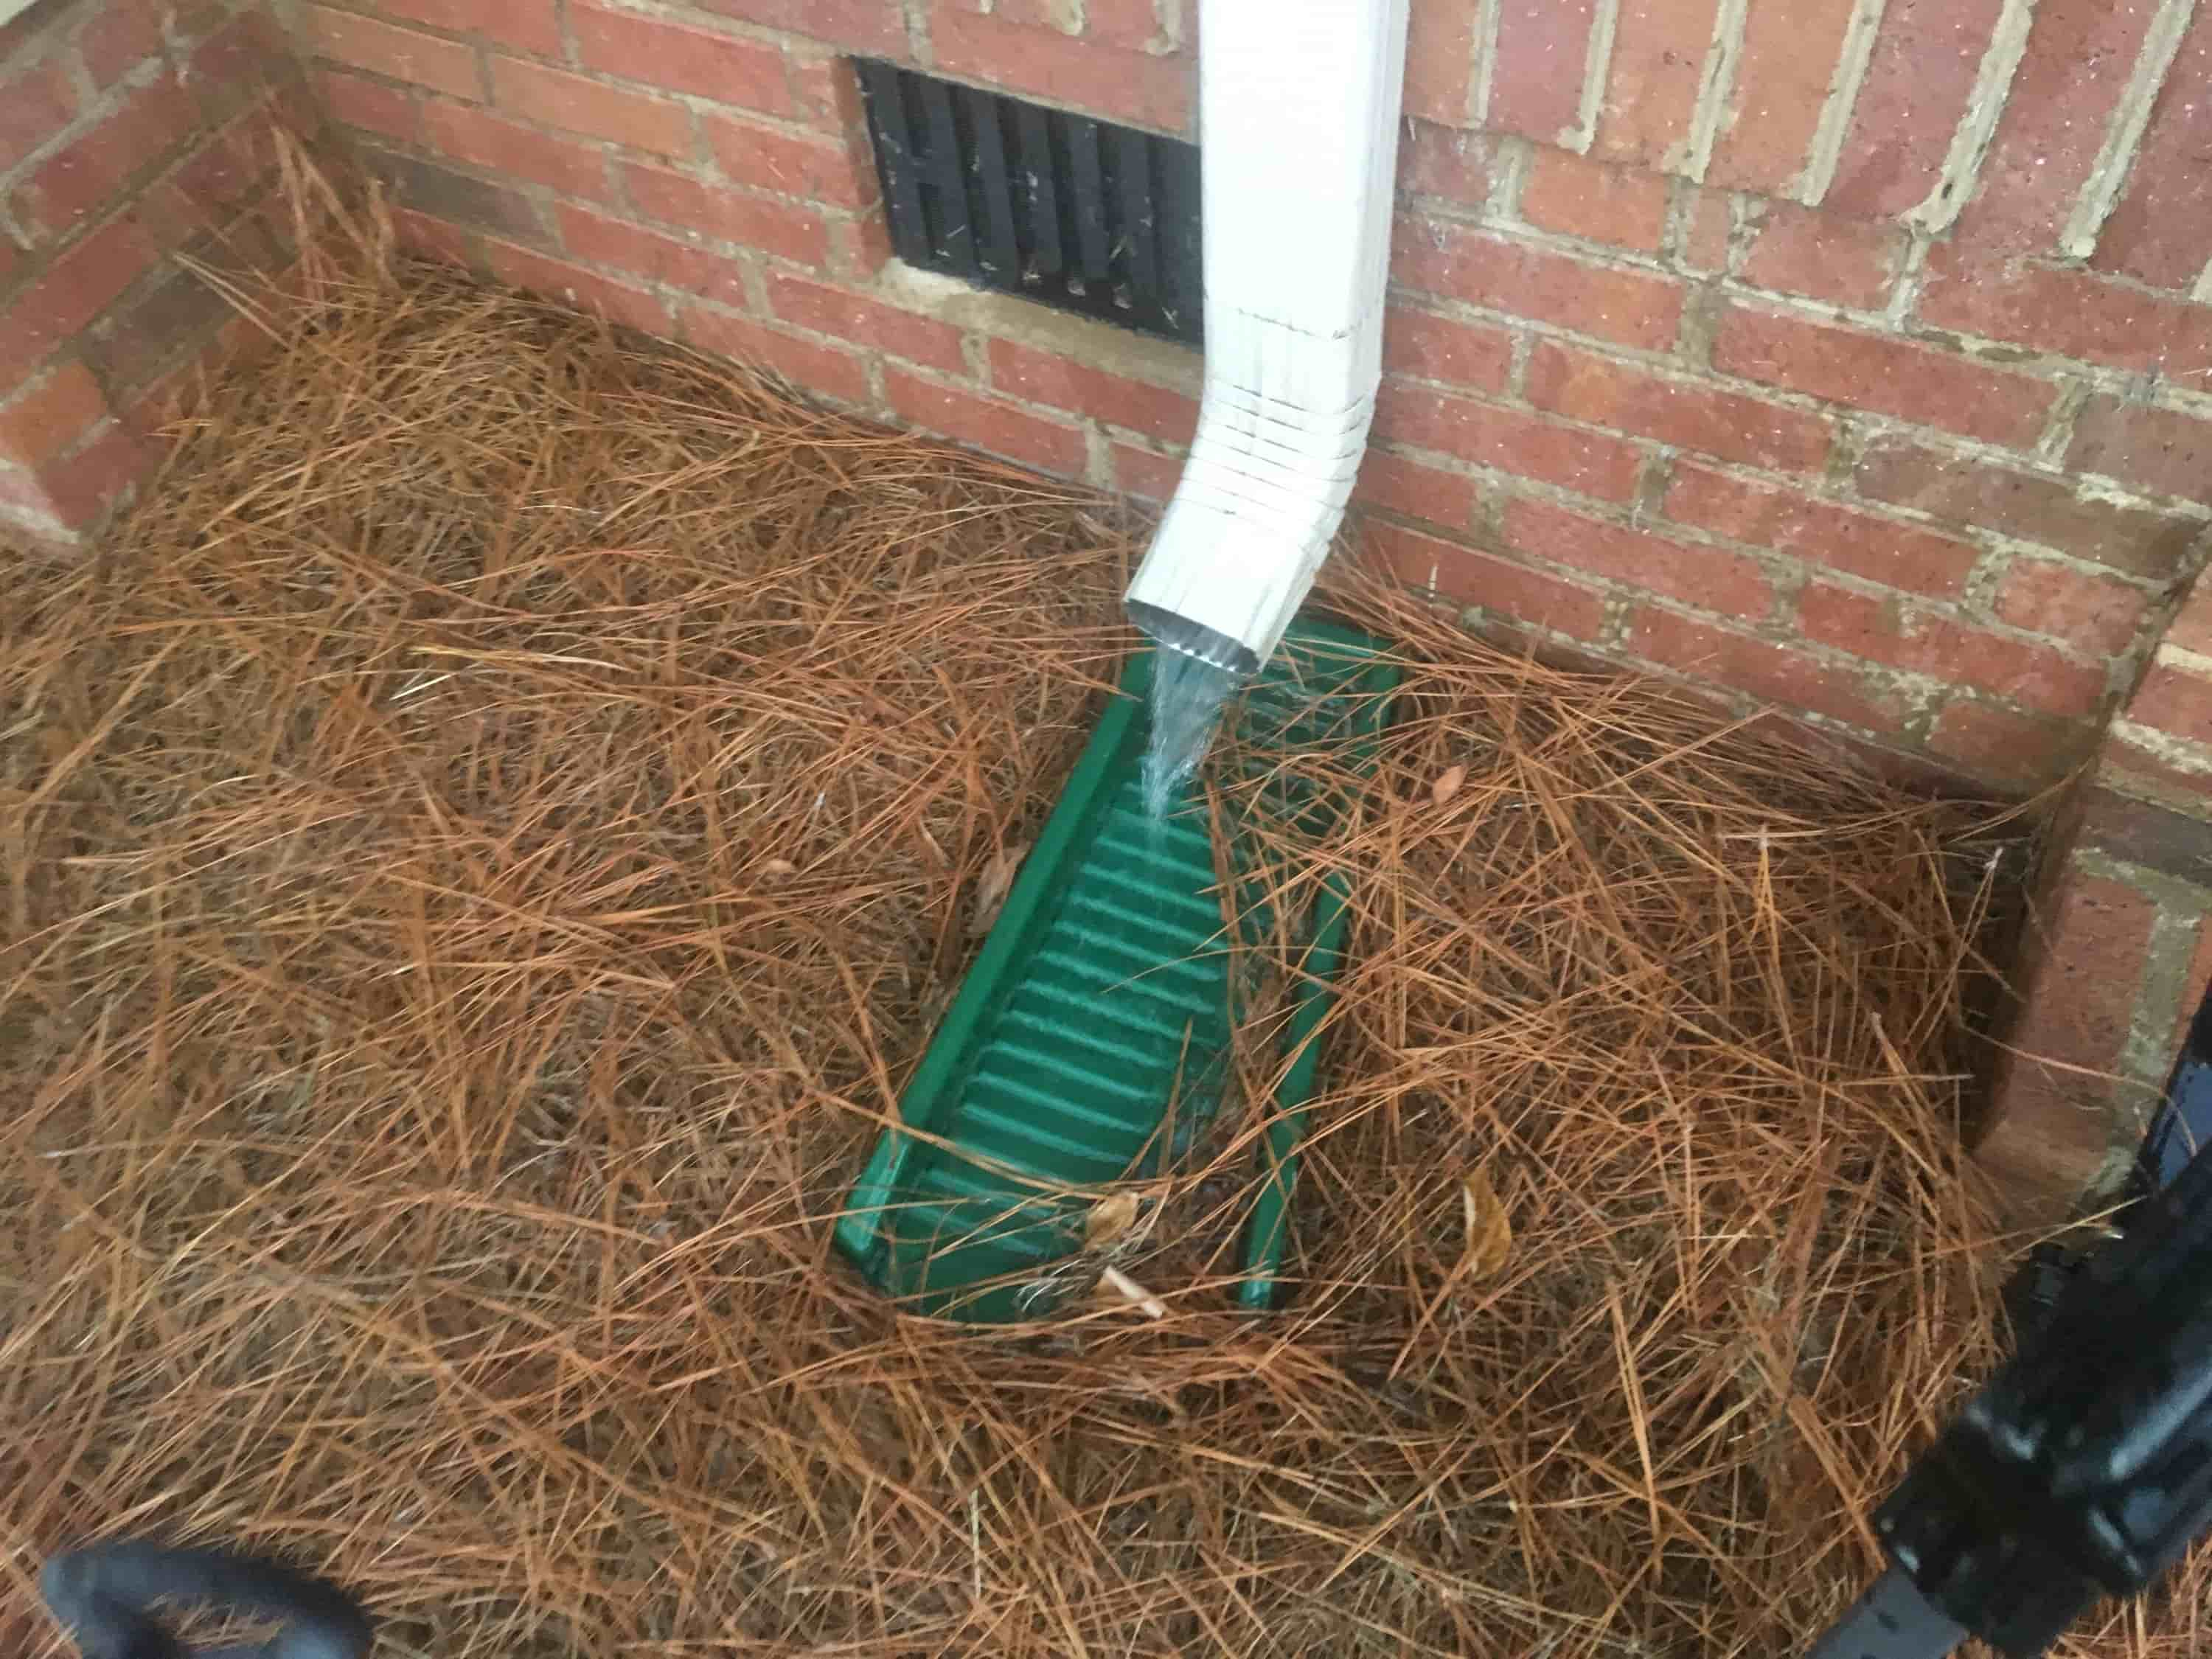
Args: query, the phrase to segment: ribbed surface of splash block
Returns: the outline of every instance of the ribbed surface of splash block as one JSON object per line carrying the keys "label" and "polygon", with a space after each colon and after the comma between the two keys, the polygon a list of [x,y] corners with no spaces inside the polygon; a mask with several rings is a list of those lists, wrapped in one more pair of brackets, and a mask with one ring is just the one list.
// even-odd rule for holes
{"label": "ribbed surface of splash block", "polygon": [[[1237,1003],[1214,848],[1203,799],[1186,798],[1164,822],[1147,811],[1140,779],[1152,658],[1136,653],[901,1100],[901,1125],[881,1138],[836,1226],[837,1243],[876,1284],[916,1310],[988,1322],[1033,1317],[1051,1309],[1054,1267],[1080,1252],[1091,1197],[1115,1180],[1146,1176],[1183,1152],[1220,1103]],[[1370,635],[1317,621],[1299,624],[1231,711],[1267,812],[1319,832],[1334,810],[1296,774],[1270,759],[1317,744],[1371,763],[1396,673]],[[1280,1268],[1303,1115],[1319,1059],[1316,1031],[1328,1005],[1346,927],[1344,889],[1331,877],[1291,936],[1302,942],[1283,1045],[1293,1058],[1264,1140],[1262,1181],[1244,1237],[1243,1302],[1266,1306]],[[1255,938],[1274,922],[1257,897],[1273,884],[1231,827],[1238,927]]]}

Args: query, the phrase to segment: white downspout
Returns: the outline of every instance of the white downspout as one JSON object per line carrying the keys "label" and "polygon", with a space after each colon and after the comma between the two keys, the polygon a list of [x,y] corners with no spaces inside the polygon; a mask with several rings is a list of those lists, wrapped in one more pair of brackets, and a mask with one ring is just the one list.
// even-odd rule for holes
{"label": "white downspout", "polygon": [[1237,672],[1253,672],[1269,657],[1312,585],[1340,524],[1367,440],[1378,382],[1408,0],[1200,0],[1200,94],[1206,349],[1201,411],[1188,460],[1151,548],[1125,596],[1130,619],[1164,645]]}

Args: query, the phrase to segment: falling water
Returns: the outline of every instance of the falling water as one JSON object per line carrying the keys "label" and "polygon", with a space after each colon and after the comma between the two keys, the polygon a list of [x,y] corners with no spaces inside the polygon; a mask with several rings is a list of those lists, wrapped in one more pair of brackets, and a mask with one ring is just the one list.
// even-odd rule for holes
{"label": "falling water", "polygon": [[1151,690],[1150,738],[1140,771],[1146,805],[1155,820],[1165,818],[1203,757],[1227,701],[1242,682],[1239,674],[1164,646],[1156,651]]}

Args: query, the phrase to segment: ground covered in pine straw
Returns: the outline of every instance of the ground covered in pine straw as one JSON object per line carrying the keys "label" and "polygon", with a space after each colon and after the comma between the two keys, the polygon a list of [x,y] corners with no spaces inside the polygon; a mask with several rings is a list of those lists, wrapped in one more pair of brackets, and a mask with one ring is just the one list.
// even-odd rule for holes
{"label": "ground covered in pine straw", "polygon": [[[1776,1656],[1801,1644],[1875,1570],[1867,1509],[1992,1352],[1997,1248],[1959,1158],[1963,994],[1991,883],[1988,814],[1923,800],[1629,681],[1554,671],[1478,644],[1411,602],[1346,587],[1334,603],[1403,641],[1404,687],[1378,779],[1332,778],[1351,810],[1297,868],[1349,872],[1358,914],[1298,1198],[1292,1294],[1268,1317],[1236,1311],[1228,1213],[1247,1197],[1259,1103],[1219,1127],[1206,1164],[1151,1184],[1112,1264],[1165,1304],[1158,1319],[1111,1293],[1012,1334],[898,1314],[832,1254],[831,1219],[975,945],[978,914],[1047,811],[1130,641],[1116,615],[1131,531],[1080,493],[809,408],[763,384],[445,271],[393,263],[369,220],[319,240],[276,349],[185,418],[161,484],[94,557],[19,563],[0,610],[0,1645],[56,1652],[32,1597],[38,1558],[84,1536],[148,1531],[266,1547],[357,1586],[384,1620],[385,1652],[456,1659],[709,1654]],[[2079,1655],[2189,1652],[2188,1618],[2173,1613],[2076,1643]]]}

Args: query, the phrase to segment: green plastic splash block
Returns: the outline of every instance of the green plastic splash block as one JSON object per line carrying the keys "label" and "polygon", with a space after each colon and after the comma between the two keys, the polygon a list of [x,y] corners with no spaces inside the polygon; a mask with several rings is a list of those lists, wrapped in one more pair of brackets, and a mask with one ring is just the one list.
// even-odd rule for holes
{"label": "green plastic splash block", "polygon": [[[915,1310],[988,1322],[1040,1317],[1057,1298],[1052,1268],[1080,1253],[1088,1211],[1105,1186],[1152,1174],[1187,1153],[1224,1097],[1237,1000],[1210,825],[1203,799],[1187,797],[1162,821],[1147,811],[1140,779],[1153,656],[1134,653],[1079,763],[900,1101],[900,1125],[880,1138],[836,1226],[837,1243],[876,1285]],[[1376,638],[1338,624],[1295,624],[1274,658],[1231,709],[1267,811],[1318,835],[1334,809],[1272,757],[1316,744],[1371,764],[1397,672]],[[1281,1270],[1305,1113],[1319,1062],[1318,1026],[1331,999],[1347,921],[1342,877],[1330,876],[1288,937],[1303,941],[1281,1042],[1290,1065],[1261,1150],[1262,1179],[1244,1233],[1240,1300],[1255,1309],[1269,1305]],[[1232,826],[1230,839],[1240,932],[1261,939],[1276,922],[1257,896],[1273,884]]]}

